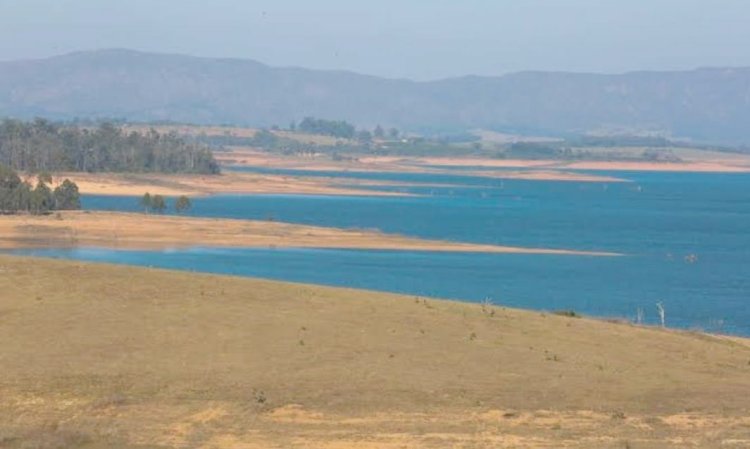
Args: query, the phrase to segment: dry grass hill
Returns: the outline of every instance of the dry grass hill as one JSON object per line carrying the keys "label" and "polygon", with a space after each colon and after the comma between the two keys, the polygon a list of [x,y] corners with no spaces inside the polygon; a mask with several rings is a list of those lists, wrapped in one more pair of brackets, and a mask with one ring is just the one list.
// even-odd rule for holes
{"label": "dry grass hill", "polygon": [[741,339],[643,327],[552,314],[360,291],[149,269],[0,256],[0,448],[217,448],[621,448],[750,448],[750,341]]}

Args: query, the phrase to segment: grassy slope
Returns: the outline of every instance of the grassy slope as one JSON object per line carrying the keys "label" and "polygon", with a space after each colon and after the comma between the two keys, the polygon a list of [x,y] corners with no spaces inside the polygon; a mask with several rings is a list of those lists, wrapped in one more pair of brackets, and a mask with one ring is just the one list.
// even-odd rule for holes
{"label": "grassy slope", "polygon": [[748,341],[513,310],[376,293],[166,271],[1,256],[0,269],[0,447],[195,447],[218,448],[303,447],[343,448],[450,447],[687,447],[741,446],[750,444],[750,345]]}

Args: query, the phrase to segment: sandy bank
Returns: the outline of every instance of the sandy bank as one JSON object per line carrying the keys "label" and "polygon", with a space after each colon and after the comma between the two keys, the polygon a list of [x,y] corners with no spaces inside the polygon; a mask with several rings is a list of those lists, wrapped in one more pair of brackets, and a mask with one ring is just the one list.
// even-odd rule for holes
{"label": "sandy bank", "polygon": [[280,247],[436,251],[599,256],[613,256],[618,254],[602,252],[536,248],[526,248],[425,240],[381,233],[374,231],[349,230],[263,221],[196,218],[126,213],[77,211],[43,216],[0,216],[0,248],[93,246],[111,248],[134,249],[161,249],[197,246],[243,247]]}
{"label": "sandy bank", "polygon": [[505,165],[495,165],[495,160],[485,159],[421,158],[397,157],[364,157],[354,161],[331,161],[324,158],[306,157],[287,157],[246,150],[239,150],[233,152],[217,153],[217,159],[226,164],[233,165],[299,170],[349,172],[389,172],[414,173],[457,174],[446,167],[453,166],[461,166],[516,168],[540,168],[536,170],[510,171],[499,172],[479,171],[465,171],[461,173],[465,175],[493,177],[507,179],[550,181],[607,182],[626,182],[620,178],[552,169],[547,168],[549,161],[503,161]]}
{"label": "sandy bank", "polygon": [[737,158],[718,160],[692,160],[681,162],[614,161],[581,161],[571,162],[555,160],[517,160],[469,158],[419,158],[418,163],[435,166],[480,167],[505,168],[523,168],[545,170],[596,170],[619,171],[659,171],[682,172],[704,172],[735,173],[750,172],[750,158]]}
{"label": "sandy bank", "polygon": [[676,172],[704,172],[727,173],[745,173],[750,172],[750,166],[743,163],[737,163],[729,161],[697,161],[675,162],[607,162],[585,161],[568,164],[565,168],[591,170],[636,171],[653,171]]}
{"label": "sandy bank", "polygon": [[323,154],[314,154],[303,156],[286,156],[240,147],[230,151],[214,152],[215,158],[221,163],[227,165],[248,166],[285,169],[319,171],[355,172],[423,172],[430,171],[425,167],[411,166],[407,157],[358,157],[352,160],[343,160],[335,161]]}
{"label": "sandy bank", "polygon": [[217,158],[224,163],[231,165],[245,165],[272,168],[348,172],[369,172],[373,171],[419,173],[451,173],[451,167],[468,167],[508,169],[523,169],[523,171],[508,171],[501,174],[508,179],[521,179],[547,181],[618,182],[617,178],[599,176],[591,174],[571,172],[571,170],[634,171],[698,172],[739,173],[750,172],[750,156],[739,154],[724,154],[716,152],[703,152],[694,150],[680,162],[654,162],[633,160],[595,161],[534,160],[512,159],[496,159],[476,157],[419,157],[397,156],[366,156],[347,161],[333,161],[322,155],[303,157],[291,157],[270,154],[247,149],[239,149],[229,152],[217,153]]}
{"label": "sandy bank", "polygon": [[610,176],[554,170],[530,170],[526,171],[505,171],[501,172],[495,171],[471,171],[466,173],[475,176],[490,177],[500,179],[510,179],[540,181],[588,182],[601,183],[615,183],[630,182],[626,179]]}
{"label": "sandy bank", "polygon": [[406,196],[406,194],[364,189],[356,186],[381,185],[392,185],[385,182],[375,183],[358,180],[287,176],[229,172],[219,175],[150,174],[72,173],[63,173],[55,174],[55,180],[59,181],[68,178],[75,182],[82,193],[119,196],[140,196],[147,192],[169,196],[203,196],[217,194],[286,194],[319,195],[374,196]]}
{"label": "sandy bank", "polygon": [[0,355],[0,433],[6,448],[153,448],[262,449],[313,448],[335,449],[460,448],[598,449],[607,448],[745,448],[750,444],[750,411],[747,400],[750,389],[750,343],[745,339],[733,339],[504,308],[362,291],[119,266],[0,256]]}

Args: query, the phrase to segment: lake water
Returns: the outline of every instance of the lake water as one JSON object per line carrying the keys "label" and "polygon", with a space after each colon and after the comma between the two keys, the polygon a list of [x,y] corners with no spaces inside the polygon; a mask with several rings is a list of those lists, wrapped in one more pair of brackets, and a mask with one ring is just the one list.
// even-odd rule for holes
{"label": "lake water", "polygon": [[[521,246],[614,251],[626,256],[613,258],[534,255],[295,249],[231,249],[199,248],[154,252],[136,252],[93,249],[25,251],[40,255],[252,276],[477,301],[491,298],[496,304],[545,310],[570,309],[595,316],[634,318],[637,308],[643,308],[648,323],[656,323],[656,301],[664,303],[668,325],[750,335],[750,174],[706,174],[619,172],[606,174],[631,179],[630,183],[535,182],[472,177],[458,171],[451,175],[388,173],[304,173],[310,176],[340,176],[408,183],[431,183],[423,187],[395,186],[378,188],[421,194],[417,197],[242,196],[222,196],[194,199],[193,216],[263,219],[346,228],[368,228],[426,238]],[[138,210],[137,198],[85,196],[85,209]]]}

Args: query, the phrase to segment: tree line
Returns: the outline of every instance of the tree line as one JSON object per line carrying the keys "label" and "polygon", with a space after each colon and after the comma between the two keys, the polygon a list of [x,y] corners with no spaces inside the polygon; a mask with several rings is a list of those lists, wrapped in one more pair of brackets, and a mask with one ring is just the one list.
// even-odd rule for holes
{"label": "tree line", "polygon": [[31,182],[23,179],[12,169],[0,164],[0,214],[13,214],[25,212],[36,214],[43,214],[58,210],[76,210],[81,208],[80,195],[78,187],[74,182],[66,179],[53,190],[48,185],[53,183],[50,174],[42,174],[38,175],[35,186]]}
{"label": "tree line", "polygon": [[111,123],[103,123],[93,127],[83,127],[57,124],[43,119],[37,119],[29,122],[7,119],[0,123],[0,163],[13,169],[31,173],[60,171],[103,172],[149,172],[219,174],[220,169],[209,147],[200,143],[188,142],[172,133],[161,134],[153,129],[146,133],[126,132]]}
{"label": "tree line", "polygon": [[332,120],[318,119],[311,117],[306,117],[299,123],[298,128],[300,131],[311,134],[325,135],[334,137],[350,139],[354,137],[356,132],[355,126],[343,120]]}
{"label": "tree line", "polygon": [[358,130],[353,124],[343,120],[333,120],[319,119],[312,117],[306,117],[298,125],[293,122],[290,126],[290,131],[299,131],[311,134],[325,135],[335,137],[349,139],[355,139],[361,142],[371,142],[373,138],[381,140],[389,139],[392,140],[397,140],[401,133],[395,128],[391,128],[386,131],[382,126],[378,125],[371,131],[366,129],[362,129]]}
{"label": "tree line", "polygon": [[[143,208],[145,213],[163,213],[169,208],[166,200],[163,196],[158,194],[152,195],[148,192],[143,195],[139,201],[140,206]],[[174,208],[176,213],[181,214],[189,211],[192,207],[192,202],[187,196],[183,195],[175,199]]]}

